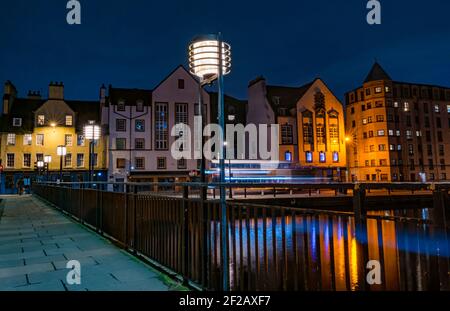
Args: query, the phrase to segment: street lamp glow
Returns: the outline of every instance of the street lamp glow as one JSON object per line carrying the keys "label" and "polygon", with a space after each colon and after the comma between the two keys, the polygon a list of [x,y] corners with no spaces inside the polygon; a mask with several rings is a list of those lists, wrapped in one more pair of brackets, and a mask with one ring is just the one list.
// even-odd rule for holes
{"label": "street lamp glow", "polygon": [[66,156],[67,152],[67,150],[66,146],[58,146],[57,149],[57,155],[60,156]]}
{"label": "street lamp glow", "polygon": [[53,158],[49,155],[46,155],[44,158],[44,162],[47,164],[51,163],[52,159]]}
{"label": "street lamp glow", "polygon": [[93,124],[89,124],[85,126],[84,127],[84,133],[85,139],[90,140],[96,140],[100,139],[101,134],[101,130],[100,126]]}
{"label": "street lamp glow", "polygon": [[[189,46],[189,67],[192,74],[204,80],[219,76],[220,72],[220,63],[222,63],[222,75],[228,75],[231,71],[231,46],[227,43],[221,42],[222,47],[220,52],[220,44],[217,35],[206,35],[197,37],[193,40]],[[222,62],[220,59],[222,54]]]}
{"label": "street lamp glow", "polygon": [[56,123],[54,122],[53,122],[49,125],[54,128],[55,126],[56,128]]}

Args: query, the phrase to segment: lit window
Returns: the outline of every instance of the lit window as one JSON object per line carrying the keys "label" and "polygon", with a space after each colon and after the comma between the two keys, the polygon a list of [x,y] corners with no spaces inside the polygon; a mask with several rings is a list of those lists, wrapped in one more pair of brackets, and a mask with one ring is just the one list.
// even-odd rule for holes
{"label": "lit window", "polygon": [[286,124],[281,126],[282,144],[292,144],[293,142],[293,126],[288,124]]}
{"label": "lit window", "polygon": [[43,115],[38,115],[37,118],[37,125],[40,126],[44,126],[45,124],[45,116]]}
{"label": "lit window", "polygon": [[23,163],[23,167],[28,168],[32,167],[31,166],[31,154],[24,154]]}
{"label": "lit window", "polygon": [[144,132],[145,130],[145,121],[143,120],[136,120],[135,123],[135,131],[138,132]]}
{"label": "lit window", "polygon": [[319,160],[321,163],[325,163],[326,161],[326,156],[325,152],[320,152],[319,156]]}
{"label": "lit window", "polygon": [[416,135],[417,137],[421,137],[422,136],[422,132],[420,131],[416,131]]}
{"label": "lit window", "polygon": [[73,135],[68,134],[66,135],[65,136],[65,146],[71,147],[73,143],[72,136]]}
{"label": "lit window", "polygon": [[77,167],[84,167],[84,154],[77,154]]}
{"label": "lit window", "polygon": [[394,136],[394,131],[393,130],[389,130],[389,136]]}
{"label": "lit window", "polygon": [[373,122],[373,118],[370,116],[369,118],[368,116],[367,123],[372,123]]}
{"label": "lit window", "polygon": [[447,105],[447,111],[450,115],[450,105]]}
{"label": "lit window", "polygon": [[21,127],[22,125],[22,118],[13,118],[13,126],[16,127]]}
{"label": "lit window", "polygon": [[228,115],[228,121],[235,121],[236,117],[235,119],[235,115]]}
{"label": "lit window", "polygon": [[306,162],[308,163],[312,163],[313,161],[313,156],[312,152],[308,151],[307,153],[306,151]]}
{"label": "lit window", "polygon": [[285,153],[285,161],[290,162],[292,161],[292,153],[288,151]]}
{"label": "lit window", "polygon": [[366,125],[367,124],[367,120],[365,117],[362,121],[363,125]]}
{"label": "lit window", "polygon": [[78,135],[77,138],[77,146],[84,146],[85,144],[85,139],[84,135]]}
{"label": "lit window", "polygon": [[337,163],[338,161],[339,163],[339,153],[337,152],[333,152],[333,162]]}
{"label": "lit window", "polygon": [[408,140],[412,139],[412,131],[411,130],[407,130],[406,133],[407,138]]}
{"label": "lit window", "polygon": [[394,107],[397,108],[399,107],[399,103],[398,102],[394,102]]}
{"label": "lit window", "polygon": [[67,153],[64,159],[64,166],[67,167],[72,167],[72,154],[68,153],[68,155]]}
{"label": "lit window", "polygon": [[72,115],[66,115],[65,120],[65,125],[68,126],[73,126],[73,119]]}
{"label": "lit window", "polygon": [[16,143],[16,134],[8,134],[7,137],[7,145],[9,145],[14,146]]}
{"label": "lit window", "polygon": [[401,134],[400,130],[396,130],[396,136],[400,137],[401,135]]}
{"label": "lit window", "polygon": [[15,155],[10,153],[8,153],[7,156],[7,163],[6,163],[8,168],[14,168],[15,164]]}
{"label": "lit window", "polygon": [[435,112],[438,113],[440,112],[440,106],[439,105],[435,105],[434,108]]}
{"label": "lit window", "polygon": [[385,131],[383,130],[378,130],[377,135],[380,136],[385,136]]}
{"label": "lit window", "polygon": [[31,146],[32,144],[32,134],[25,134],[23,137],[23,145],[26,146]]}
{"label": "lit window", "polygon": [[391,150],[389,151],[395,151],[395,145],[391,144],[389,149]]}
{"label": "lit window", "polygon": [[385,91],[386,93],[390,93],[390,87],[389,86],[385,86]]}
{"label": "lit window", "polygon": [[44,134],[37,134],[36,137],[36,145],[39,146],[44,146]]}
{"label": "lit window", "polygon": [[410,111],[410,107],[408,102],[405,102],[404,105],[404,111],[406,112]]}
{"label": "lit window", "polygon": [[376,95],[377,94],[382,93],[382,87],[376,87],[375,90]]}
{"label": "lit window", "polygon": [[402,150],[402,145],[397,145],[397,150],[400,151]]}

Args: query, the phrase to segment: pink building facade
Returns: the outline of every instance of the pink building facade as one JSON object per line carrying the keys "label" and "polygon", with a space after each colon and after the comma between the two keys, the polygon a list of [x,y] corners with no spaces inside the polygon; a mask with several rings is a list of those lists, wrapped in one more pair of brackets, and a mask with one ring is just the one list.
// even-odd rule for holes
{"label": "pink building facade", "polygon": [[[102,104],[102,125],[109,138],[108,167],[108,182],[182,182],[190,180],[198,173],[199,163],[198,159],[175,159],[171,151],[172,146],[178,138],[171,135],[172,128],[177,124],[187,124],[193,131],[194,119],[199,110],[198,105],[200,99],[198,82],[183,66],[179,66],[155,87],[151,90],[126,89],[109,87],[108,95],[103,88],[100,95]],[[210,120],[210,96],[206,91],[202,91],[203,112],[206,120]]]}

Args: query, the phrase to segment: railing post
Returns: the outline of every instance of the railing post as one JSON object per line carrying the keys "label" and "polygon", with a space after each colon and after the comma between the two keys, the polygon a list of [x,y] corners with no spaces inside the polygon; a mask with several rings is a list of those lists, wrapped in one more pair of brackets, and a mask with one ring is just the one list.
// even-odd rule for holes
{"label": "railing post", "polygon": [[355,231],[357,247],[358,265],[358,290],[364,291],[370,289],[366,284],[366,266],[369,260],[368,247],[367,224],[367,213],[365,204],[366,190],[364,186],[358,183],[354,185],[353,203],[353,207],[355,223]]}
{"label": "railing post", "polygon": [[439,291],[440,289],[446,291],[450,289],[449,284],[449,262],[448,257],[449,251],[447,231],[447,225],[449,221],[449,215],[450,213],[448,205],[448,189],[443,189],[437,188],[435,184],[432,184],[431,189],[433,192],[433,208],[431,212],[431,218],[432,222],[431,229],[431,240],[433,244],[431,258],[431,266],[435,268],[431,270],[430,281],[430,289]]}
{"label": "railing post", "polygon": [[183,250],[184,262],[183,260],[184,265],[183,272],[184,270],[183,277],[183,282],[186,286],[189,282],[189,239],[190,241],[189,232],[189,210],[188,205],[189,193],[188,186],[184,185],[183,186],[183,199],[182,203],[184,214],[183,213],[184,223],[184,233]]}

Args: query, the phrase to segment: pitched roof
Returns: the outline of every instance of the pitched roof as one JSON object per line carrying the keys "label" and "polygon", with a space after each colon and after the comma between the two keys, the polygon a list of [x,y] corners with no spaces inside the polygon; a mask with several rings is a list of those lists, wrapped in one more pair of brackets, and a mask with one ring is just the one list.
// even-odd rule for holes
{"label": "pitched roof", "polygon": [[76,122],[75,126],[77,130],[82,130],[84,125],[88,124],[89,121],[96,121],[98,124],[100,121],[100,105],[99,101],[79,101],[65,100],[66,104],[76,113],[76,119],[75,117]]}
{"label": "pitched roof", "polygon": [[[269,102],[272,106],[275,112],[278,110],[274,108],[284,108],[291,109],[296,107],[297,103],[304,95],[313,84],[316,80],[311,82],[304,85],[300,87],[293,87],[275,86],[267,85],[267,97]],[[276,105],[273,101],[275,97],[279,97],[279,104]]]}
{"label": "pitched roof", "polygon": [[125,100],[125,104],[129,106],[135,106],[138,100],[142,100],[144,102],[144,106],[150,106],[152,101],[152,91],[150,90],[139,89],[133,88],[134,89],[122,88],[113,88],[111,85],[109,88],[109,98],[110,102],[115,103],[120,99]]}
{"label": "pitched roof", "polygon": [[381,66],[378,62],[375,62],[370,71],[364,82],[365,83],[373,81],[384,80],[392,80],[391,78]]}
{"label": "pitched roof", "polygon": [[[18,98],[14,98],[12,104],[10,113],[7,115],[3,115],[1,121],[1,131],[4,132],[12,131],[15,132],[22,132],[26,133],[28,132],[32,132],[34,127],[34,113],[39,107],[43,105],[46,101],[45,99],[34,99]],[[22,118],[22,127],[12,127],[12,123],[14,118]]]}

